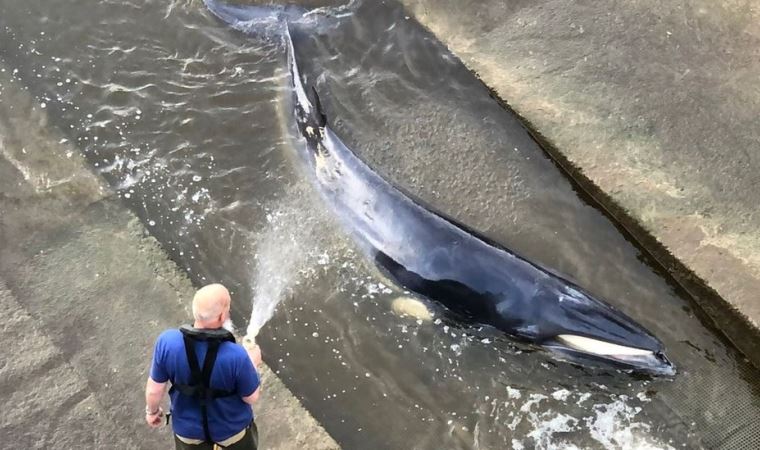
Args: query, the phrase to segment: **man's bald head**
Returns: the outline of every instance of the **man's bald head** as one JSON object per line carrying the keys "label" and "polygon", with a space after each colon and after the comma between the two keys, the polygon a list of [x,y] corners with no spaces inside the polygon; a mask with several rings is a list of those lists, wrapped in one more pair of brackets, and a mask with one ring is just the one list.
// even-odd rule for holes
{"label": "man's bald head", "polygon": [[228,318],[231,300],[229,292],[222,284],[211,284],[203,287],[197,291],[193,299],[192,307],[193,315],[197,325],[202,325],[203,328],[218,328]]}

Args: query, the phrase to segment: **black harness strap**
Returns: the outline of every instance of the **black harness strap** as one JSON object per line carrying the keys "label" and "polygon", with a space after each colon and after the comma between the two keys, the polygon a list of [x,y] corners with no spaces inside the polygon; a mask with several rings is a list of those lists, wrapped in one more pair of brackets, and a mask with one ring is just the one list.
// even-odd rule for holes
{"label": "black harness strap", "polygon": [[[229,333],[214,331],[206,332],[188,327],[183,327],[179,329],[182,333],[185,349],[190,371],[190,379],[188,384],[181,384],[173,385],[172,389],[178,390],[181,394],[198,399],[202,420],[204,435],[207,442],[213,442],[210,433],[208,417],[208,406],[215,399],[235,395],[236,391],[231,391],[211,388],[210,384],[211,376],[221,343],[227,341],[235,342],[234,337]],[[195,341],[208,341],[208,346],[202,369],[199,365],[194,346]]]}
{"label": "black harness strap", "polygon": [[202,382],[200,378],[201,374],[201,370],[198,364],[198,359],[194,347],[193,340],[187,335],[183,335],[184,344],[187,358],[190,369],[190,379],[188,385],[192,389],[194,394],[198,391]]}
{"label": "black harness strap", "polygon": [[[210,378],[205,376],[207,371],[210,373],[207,369],[209,365],[213,365],[218,349],[218,341],[209,341],[209,345],[204,362],[203,372],[199,366],[193,340],[189,336],[183,335],[184,342],[191,373],[189,386],[190,385],[195,397],[199,400],[202,423],[205,438],[207,442],[213,442],[211,438],[208,419],[209,384]],[[216,351],[211,352],[213,343],[217,343],[214,347]]]}

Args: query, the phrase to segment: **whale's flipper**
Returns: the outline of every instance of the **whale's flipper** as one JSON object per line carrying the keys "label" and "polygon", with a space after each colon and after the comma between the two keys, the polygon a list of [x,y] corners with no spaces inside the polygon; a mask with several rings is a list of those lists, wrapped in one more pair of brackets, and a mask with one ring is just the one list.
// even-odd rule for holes
{"label": "whale's flipper", "polygon": [[312,114],[317,123],[320,128],[324,128],[327,124],[327,118],[322,107],[320,99],[316,89],[312,84],[311,89],[313,96],[313,102],[314,108]]}

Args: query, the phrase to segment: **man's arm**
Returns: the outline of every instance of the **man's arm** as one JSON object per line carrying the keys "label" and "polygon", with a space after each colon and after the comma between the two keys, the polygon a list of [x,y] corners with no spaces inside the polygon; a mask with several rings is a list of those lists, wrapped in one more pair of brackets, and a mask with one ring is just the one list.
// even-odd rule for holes
{"label": "man's arm", "polygon": [[149,376],[147,380],[145,393],[146,407],[146,421],[148,425],[155,428],[161,425],[163,415],[163,411],[160,405],[162,399],[166,391],[168,384],[167,382],[159,383],[155,381]]}
{"label": "man's arm", "polygon": [[258,385],[252,394],[241,398],[245,403],[252,405],[259,399],[261,392],[261,381],[258,368],[262,364],[261,348],[250,339],[243,339],[243,346],[247,352],[256,374],[255,378],[258,384]]}
{"label": "man's arm", "polygon": [[242,400],[246,403],[250,405],[252,405],[256,402],[257,402],[260,396],[261,390],[261,386],[259,386],[252,394],[246,397],[243,397]]}
{"label": "man's arm", "polygon": [[148,377],[146,385],[146,391],[145,395],[146,403],[146,411],[156,411],[160,407],[160,403],[166,391],[168,384],[167,382],[159,383],[155,381],[150,377]]}
{"label": "man's arm", "polygon": [[262,355],[260,347],[254,342],[254,340],[248,337],[243,337],[242,345],[247,352],[250,359],[254,367],[258,369],[259,366],[262,362]]}
{"label": "man's arm", "polygon": [[[151,427],[155,428],[161,425],[163,415],[163,411],[160,406],[161,401],[167,389],[168,381],[168,377],[163,362],[163,355],[164,349],[162,341],[164,333],[157,340],[154,349],[149,376],[146,385],[145,395],[146,405],[145,416],[147,424]],[[154,381],[156,380],[163,380],[162,382]]]}

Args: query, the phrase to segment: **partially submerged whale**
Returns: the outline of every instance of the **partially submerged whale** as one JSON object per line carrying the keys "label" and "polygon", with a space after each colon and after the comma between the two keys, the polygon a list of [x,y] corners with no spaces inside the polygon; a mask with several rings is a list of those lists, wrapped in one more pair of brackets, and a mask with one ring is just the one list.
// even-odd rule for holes
{"label": "partially submerged whale", "polygon": [[232,27],[240,31],[247,33],[258,33],[260,29],[254,28],[266,23],[274,23],[279,25],[300,20],[307,13],[306,9],[299,6],[290,4],[286,5],[278,5],[274,4],[237,6],[219,2],[215,0],[203,0],[206,7],[218,18]]}
{"label": "partially submerged whale", "polygon": [[536,344],[557,354],[560,358],[583,364],[602,365],[660,375],[673,375],[676,367],[665,356],[662,343],[643,327],[609,304],[597,299],[570,281],[521,257],[460,224],[425,207],[384,180],[363,162],[347,147],[330,127],[315,88],[307,90],[301,78],[288,25],[284,29],[288,53],[288,65],[291,77],[295,123],[305,141],[299,150],[320,193],[363,249],[387,275],[404,288],[444,305],[450,310],[469,321],[492,326],[520,340]]}
{"label": "partially submerged whale", "polygon": [[308,9],[299,5],[291,4],[280,5],[276,4],[252,5],[238,6],[220,2],[216,0],[203,0],[204,4],[211,13],[232,28],[250,35],[269,37],[275,34],[280,35],[284,33],[287,24],[297,24],[308,25],[312,29],[331,24],[341,17],[344,7],[334,8],[318,8]]}

